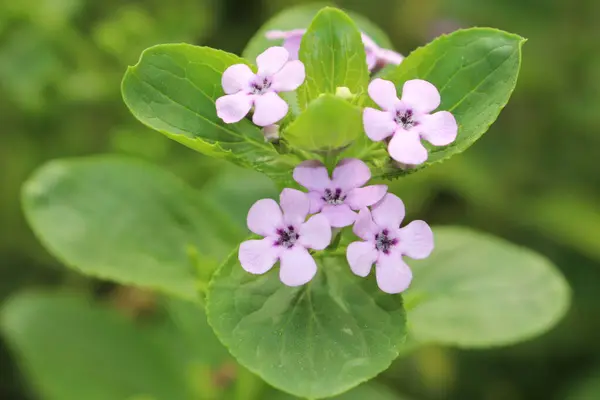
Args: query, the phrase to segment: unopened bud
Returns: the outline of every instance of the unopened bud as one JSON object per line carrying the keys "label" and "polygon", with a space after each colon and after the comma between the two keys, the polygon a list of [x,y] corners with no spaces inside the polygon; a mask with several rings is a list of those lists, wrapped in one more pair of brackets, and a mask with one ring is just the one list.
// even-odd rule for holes
{"label": "unopened bud", "polygon": [[354,98],[356,96],[346,87],[337,87],[336,90],[336,96],[347,100]]}

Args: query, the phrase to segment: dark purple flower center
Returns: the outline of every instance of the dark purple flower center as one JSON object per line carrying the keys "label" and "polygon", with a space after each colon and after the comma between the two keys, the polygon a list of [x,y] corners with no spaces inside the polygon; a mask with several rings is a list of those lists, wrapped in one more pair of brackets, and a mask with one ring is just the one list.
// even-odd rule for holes
{"label": "dark purple flower center", "polygon": [[389,238],[389,232],[386,228],[379,233],[375,235],[375,246],[377,250],[382,252],[385,254],[389,254],[391,247],[392,247],[398,244],[398,238]]}
{"label": "dark purple flower center", "polygon": [[253,94],[261,95],[263,94],[271,87],[272,83],[271,79],[267,77],[257,77],[250,85],[250,92]]}
{"label": "dark purple flower center", "polygon": [[337,188],[333,190],[329,189],[325,189],[322,198],[327,204],[336,205],[338,205],[343,204],[345,199],[346,199],[346,195],[343,195],[341,188]]}
{"label": "dark purple flower center", "polygon": [[396,111],[396,114],[394,119],[397,124],[401,126],[406,130],[407,130],[419,124],[413,118],[413,110],[409,109],[404,110],[400,110]]}
{"label": "dark purple flower center", "polygon": [[298,234],[293,226],[289,224],[289,226],[283,228],[277,229],[276,233],[277,233],[278,237],[275,243],[276,246],[282,246],[286,248],[292,248],[299,238],[299,234]]}

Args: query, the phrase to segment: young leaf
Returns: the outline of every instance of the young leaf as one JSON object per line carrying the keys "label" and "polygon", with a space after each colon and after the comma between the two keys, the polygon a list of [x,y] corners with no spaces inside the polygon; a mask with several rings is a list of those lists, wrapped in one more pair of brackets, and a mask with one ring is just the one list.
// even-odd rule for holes
{"label": "young leaf", "polygon": [[363,134],[361,110],[344,99],[328,94],[324,94],[310,103],[305,111],[288,126],[283,136],[291,145],[305,150],[318,151],[328,151],[340,149],[350,144]]}
{"label": "young leaf", "polygon": [[465,150],[481,137],[495,120],[507,102],[515,87],[521,62],[521,47],[526,40],[517,35],[489,28],[472,28],[458,31],[448,35],[440,37],[429,44],[412,52],[399,66],[391,70],[381,78],[394,82],[399,95],[405,82],[412,79],[424,79],[435,85],[441,93],[441,104],[438,110],[447,110],[453,114],[459,125],[458,138],[451,144],[444,147],[430,147],[428,161],[415,169],[401,170],[390,165],[375,174],[390,177],[402,175],[444,160]]}
{"label": "young leaf", "polygon": [[[277,14],[264,24],[248,43],[242,54],[245,59],[249,60],[253,60],[266,49],[272,46],[277,46],[282,44],[282,39],[276,40],[267,39],[266,34],[268,31],[275,30],[287,31],[297,29],[304,29],[308,28],[315,16],[326,4],[313,3],[291,7]],[[380,46],[384,48],[392,48],[391,43],[386,33],[366,18],[361,15],[347,11],[348,16],[354,21],[359,29],[370,37]]]}
{"label": "young leaf", "polygon": [[343,392],[376,375],[387,368],[396,357],[405,335],[405,318],[401,297],[382,294],[373,280],[359,278],[351,274],[343,256],[318,259],[319,273],[309,284],[299,287],[287,287],[280,282],[278,267],[261,276],[246,273],[239,264],[236,250],[212,277],[207,300],[207,311],[209,322],[217,335],[239,362],[275,387],[300,397],[317,398],[332,396]]}
{"label": "young leaf", "polygon": [[536,336],[549,329],[560,320],[568,308],[570,296],[569,288],[563,277],[548,260],[530,250],[516,246],[497,238],[463,228],[446,227],[434,229],[436,246],[432,255],[424,260],[410,262],[414,276],[411,288],[405,294],[411,337],[422,343],[431,342],[469,348],[496,346],[510,344]]}
{"label": "young leaf", "polygon": [[232,224],[219,209],[206,203],[197,192],[175,177],[151,165],[124,158],[103,156],[84,159],[53,161],[45,165],[30,178],[23,187],[22,202],[27,220],[38,237],[49,251],[68,266],[86,274],[127,284],[156,289],[191,300],[197,299],[196,276],[189,254],[190,249],[196,249],[202,257],[204,269],[211,270],[246,232]]}
{"label": "young leaf", "polygon": [[336,94],[337,88],[343,87],[347,88],[354,94],[361,96],[366,92],[369,81],[369,73],[366,61],[366,55],[360,32],[352,20],[340,10],[327,7],[319,12],[310,25],[302,40],[299,53],[300,60],[305,64],[307,80],[298,90],[298,101],[300,109],[305,109],[311,101],[317,98],[324,93]]}
{"label": "young leaf", "polygon": [[146,332],[112,309],[94,305],[89,298],[71,294],[31,293],[18,294],[3,305],[0,321],[2,332],[12,350],[18,355],[23,370],[42,400],[96,400],[142,398],[157,399],[186,400],[190,398],[184,377],[166,361],[166,354],[160,350]]}
{"label": "young leaf", "polygon": [[184,44],[166,44],[152,47],[144,51],[137,65],[128,68],[122,83],[123,98],[133,115],[144,124],[193,149],[209,156],[227,159],[243,167],[252,168],[265,173],[277,180],[287,180],[291,170],[297,162],[292,156],[279,155],[273,146],[265,141],[262,130],[245,119],[235,124],[226,124],[217,116],[215,103],[216,99],[224,94],[221,84],[222,73],[231,65],[247,62],[237,56],[218,50]]}

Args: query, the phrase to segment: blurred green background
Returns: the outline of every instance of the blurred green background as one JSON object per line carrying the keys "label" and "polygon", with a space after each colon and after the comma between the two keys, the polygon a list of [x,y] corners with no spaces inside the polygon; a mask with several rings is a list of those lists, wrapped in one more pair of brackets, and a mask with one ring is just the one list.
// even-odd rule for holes
{"label": "blurred green background", "polygon": [[[405,200],[410,217],[420,217],[433,224],[465,225],[487,231],[545,254],[559,266],[573,288],[573,306],[559,326],[542,337],[511,347],[481,351],[464,351],[433,347],[424,348],[397,362],[379,378],[381,382],[416,399],[567,399],[600,400],[600,187],[599,161],[600,141],[600,2],[593,0],[405,0],[339,0],[336,5],[364,14],[388,32],[398,50],[405,54],[438,35],[461,27],[489,26],[517,33],[529,39],[524,48],[524,61],[517,88],[509,104],[487,134],[463,155],[392,184],[395,191]],[[142,126],[129,113],[120,97],[120,81],[127,65],[134,65],[143,49],[157,43],[182,42],[207,45],[240,54],[247,41],[264,21],[285,7],[307,2],[296,0],[104,0],[2,0],[0,10],[0,303],[23,288],[65,286],[116,296],[108,284],[88,281],[63,267],[41,247],[26,224],[19,205],[20,185],[34,169],[49,159],[109,152],[131,154],[171,170],[198,188],[231,168],[203,157]],[[0,341],[0,399],[37,399],[20,371],[14,354]]]}

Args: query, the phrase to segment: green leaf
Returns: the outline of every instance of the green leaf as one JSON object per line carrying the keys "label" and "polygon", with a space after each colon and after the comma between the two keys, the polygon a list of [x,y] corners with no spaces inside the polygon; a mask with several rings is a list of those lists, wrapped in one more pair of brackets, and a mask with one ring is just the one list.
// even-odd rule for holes
{"label": "green leaf", "polygon": [[271,144],[266,142],[261,129],[245,119],[235,124],[226,124],[217,116],[215,102],[217,98],[224,95],[221,83],[221,75],[231,65],[247,62],[237,56],[218,50],[184,44],[166,44],[152,47],[144,51],[137,65],[128,68],[122,83],[123,98],[133,115],[144,124],[201,153],[214,157],[224,158],[241,166],[254,169],[265,173],[278,180],[288,180],[291,171],[298,161],[290,155],[280,155]]}
{"label": "green leaf", "polygon": [[199,194],[174,176],[151,165],[124,158],[106,156],[81,159],[53,161],[40,168],[23,186],[22,203],[28,222],[40,240],[51,253],[68,266],[86,274],[127,284],[156,289],[191,300],[197,300],[196,275],[188,254],[191,249],[197,250],[205,263],[199,267],[211,270],[243,235],[245,231],[232,224],[219,209],[206,203]]}
{"label": "green leaf", "polygon": [[471,28],[440,37],[429,44],[414,51],[398,66],[382,77],[395,83],[399,96],[405,81],[413,79],[424,79],[435,85],[441,93],[441,106],[437,109],[450,111],[455,117],[459,125],[458,138],[451,144],[444,147],[429,147],[429,160],[415,169],[403,170],[389,166],[377,174],[391,177],[405,174],[444,160],[465,150],[484,134],[495,120],[508,101],[515,87],[521,62],[521,47],[526,40],[517,35],[489,28]]}
{"label": "green leaf", "polygon": [[563,277],[548,260],[532,251],[479,232],[457,227],[434,228],[436,248],[428,259],[410,262],[414,277],[411,288],[404,294],[411,334],[418,342],[425,343],[432,342],[468,348],[486,347],[510,344],[536,336],[548,330],[562,318],[569,306],[570,290]]}
{"label": "green leaf", "polygon": [[[396,394],[386,387],[382,385],[371,382],[359,386],[354,389],[335,397],[331,398],[331,400],[407,400],[407,397]],[[293,400],[299,398],[280,392],[268,398],[270,400]]]}
{"label": "green leaf", "polygon": [[207,299],[207,311],[209,322],[220,339],[240,363],[275,387],[300,397],[317,398],[337,395],[373,377],[387,368],[397,356],[405,334],[405,318],[401,296],[386,295],[378,289],[374,280],[353,276],[343,257],[317,259],[320,273],[308,284],[301,287],[287,287],[280,282],[278,267],[261,276],[246,273],[239,264],[236,250],[213,276]]}
{"label": "green leaf", "polygon": [[21,293],[5,303],[2,309],[0,324],[3,334],[12,350],[19,356],[20,366],[43,400],[96,400],[142,398],[185,400],[190,398],[183,377],[166,362],[165,356],[145,332],[123,316],[110,309],[93,304],[91,299],[72,294]]}
{"label": "green leaf", "polygon": [[360,32],[352,20],[340,10],[327,7],[319,12],[310,25],[302,40],[299,53],[300,60],[304,63],[306,71],[306,80],[297,92],[300,109],[305,109],[311,101],[316,99],[323,93],[335,94],[339,86],[347,88],[360,99],[367,90],[369,79],[369,73],[366,61],[366,55]]}
{"label": "green leaf", "polygon": [[326,93],[314,100],[302,114],[288,126],[283,136],[291,145],[305,150],[318,151],[330,151],[342,148],[352,143],[363,134],[361,110],[344,99]]}
{"label": "green leaf", "polygon": [[[316,3],[297,6],[289,8],[277,14],[261,27],[259,31],[252,37],[242,54],[244,58],[251,61],[255,60],[257,56],[271,46],[277,46],[282,44],[282,40],[270,40],[265,37],[266,32],[272,30],[283,30],[304,29],[308,28],[315,16],[327,4],[322,4]],[[357,25],[360,30],[368,35],[380,46],[386,48],[391,48],[391,43],[385,32],[378,27],[366,18],[353,12],[347,11],[347,13]]]}

